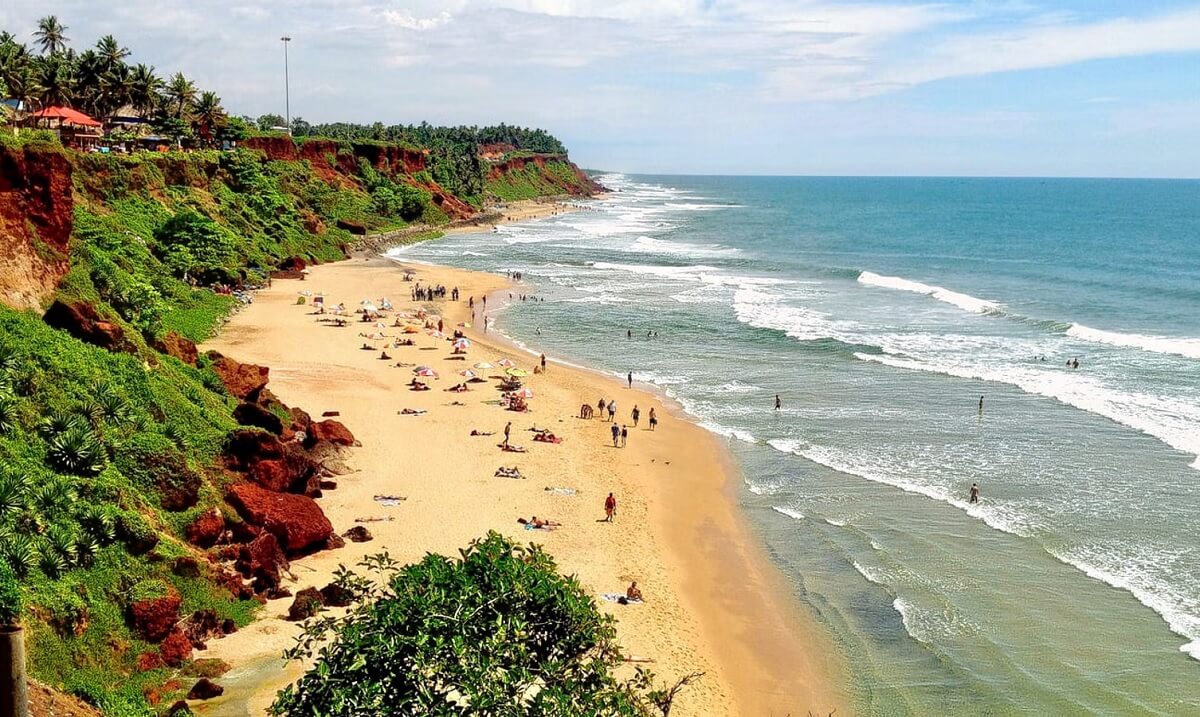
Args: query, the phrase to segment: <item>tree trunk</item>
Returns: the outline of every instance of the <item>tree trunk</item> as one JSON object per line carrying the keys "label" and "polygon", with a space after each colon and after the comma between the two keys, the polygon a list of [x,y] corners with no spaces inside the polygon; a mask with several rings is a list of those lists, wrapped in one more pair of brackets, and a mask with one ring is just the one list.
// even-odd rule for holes
{"label": "tree trunk", "polygon": [[22,627],[0,627],[0,715],[16,717],[29,717],[23,634]]}

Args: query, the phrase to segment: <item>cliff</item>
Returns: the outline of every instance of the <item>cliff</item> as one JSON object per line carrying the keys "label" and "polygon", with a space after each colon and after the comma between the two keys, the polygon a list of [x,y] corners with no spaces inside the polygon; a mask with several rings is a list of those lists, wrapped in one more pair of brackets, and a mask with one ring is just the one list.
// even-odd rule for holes
{"label": "cliff", "polygon": [[541,196],[589,196],[604,191],[603,187],[590,178],[564,155],[508,152],[501,159],[489,161],[485,179],[485,188],[489,194],[499,199],[509,201],[535,198]]}
{"label": "cliff", "polygon": [[56,148],[29,146],[20,149],[0,146],[0,302],[17,307],[34,307],[57,285],[69,266],[69,241],[73,225],[72,168],[65,154]]}

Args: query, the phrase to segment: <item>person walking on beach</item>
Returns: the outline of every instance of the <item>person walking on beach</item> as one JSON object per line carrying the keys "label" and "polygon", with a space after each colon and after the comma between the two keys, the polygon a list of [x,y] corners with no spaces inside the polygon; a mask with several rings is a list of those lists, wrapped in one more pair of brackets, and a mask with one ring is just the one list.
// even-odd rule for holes
{"label": "person walking on beach", "polygon": [[607,406],[608,418],[609,422],[614,420],[617,409],[617,405],[615,400],[610,400]]}
{"label": "person walking on beach", "polygon": [[628,388],[632,389],[632,384],[633,378],[631,370],[627,375],[627,380]]}
{"label": "person walking on beach", "polygon": [[504,445],[507,447],[509,444],[511,429],[512,425],[511,421],[505,424],[507,425],[504,428]]}
{"label": "person walking on beach", "polygon": [[618,447],[621,430],[614,421],[611,426],[611,432],[613,447]]}
{"label": "person walking on beach", "polygon": [[980,489],[977,483],[973,483],[970,489],[969,498],[969,503],[974,504],[979,502]]}
{"label": "person walking on beach", "polygon": [[658,421],[654,407],[651,407],[649,414],[649,426],[651,431],[655,430],[658,423]]}
{"label": "person walking on beach", "polygon": [[620,440],[622,448],[626,447],[627,443],[628,433],[628,429],[626,425],[622,425],[620,433]]}
{"label": "person walking on beach", "polygon": [[634,427],[637,428],[640,416],[640,411],[637,405],[632,408],[631,417]]}
{"label": "person walking on beach", "polygon": [[617,502],[612,492],[610,492],[605,501],[604,507],[606,516],[605,521],[611,523],[615,514],[617,506]]}
{"label": "person walking on beach", "polygon": [[606,407],[606,400],[602,398],[598,400],[596,414],[603,420]]}
{"label": "person walking on beach", "polygon": [[540,356],[540,362],[542,373],[546,373],[547,363],[546,355],[543,352]]}
{"label": "person walking on beach", "polygon": [[781,409],[782,405],[781,399],[779,395],[780,394],[776,394],[775,399],[774,409],[777,411]]}

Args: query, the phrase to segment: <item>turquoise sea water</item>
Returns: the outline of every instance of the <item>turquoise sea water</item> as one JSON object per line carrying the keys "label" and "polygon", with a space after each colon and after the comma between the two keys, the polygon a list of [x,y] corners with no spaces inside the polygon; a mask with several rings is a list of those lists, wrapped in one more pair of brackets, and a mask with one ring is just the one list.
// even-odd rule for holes
{"label": "turquoise sea water", "polygon": [[[498,327],[529,348],[660,386],[710,429],[727,437],[746,477],[742,502],[772,556],[848,656],[855,699],[863,714],[1200,714],[1200,181],[952,179],[712,178],[605,175],[600,180],[618,192],[584,211],[483,234],[462,235],[398,250],[404,258],[525,275],[524,290],[546,301],[516,302],[496,315]],[[979,505],[966,502],[972,482],[983,489]]]}

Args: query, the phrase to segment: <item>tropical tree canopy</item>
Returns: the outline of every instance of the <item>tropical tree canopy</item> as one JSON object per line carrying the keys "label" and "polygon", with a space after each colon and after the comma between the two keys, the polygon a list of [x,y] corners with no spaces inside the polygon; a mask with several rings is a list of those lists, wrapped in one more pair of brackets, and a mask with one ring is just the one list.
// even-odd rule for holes
{"label": "tropical tree canopy", "polygon": [[343,717],[430,714],[486,715],[505,717],[532,715],[642,716],[668,713],[679,684],[672,690],[649,690],[653,676],[641,670],[631,680],[620,680],[612,673],[624,661],[617,646],[614,619],[603,614],[575,579],[560,575],[553,560],[537,546],[520,547],[494,532],[463,550],[457,559],[431,554],[420,562],[398,569],[386,554],[369,558],[362,563],[375,579],[340,569],[337,584],[357,602],[343,618],[312,618],[289,656],[296,659],[317,655],[315,666],[294,685],[279,693],[273,713],[293,717]]}

